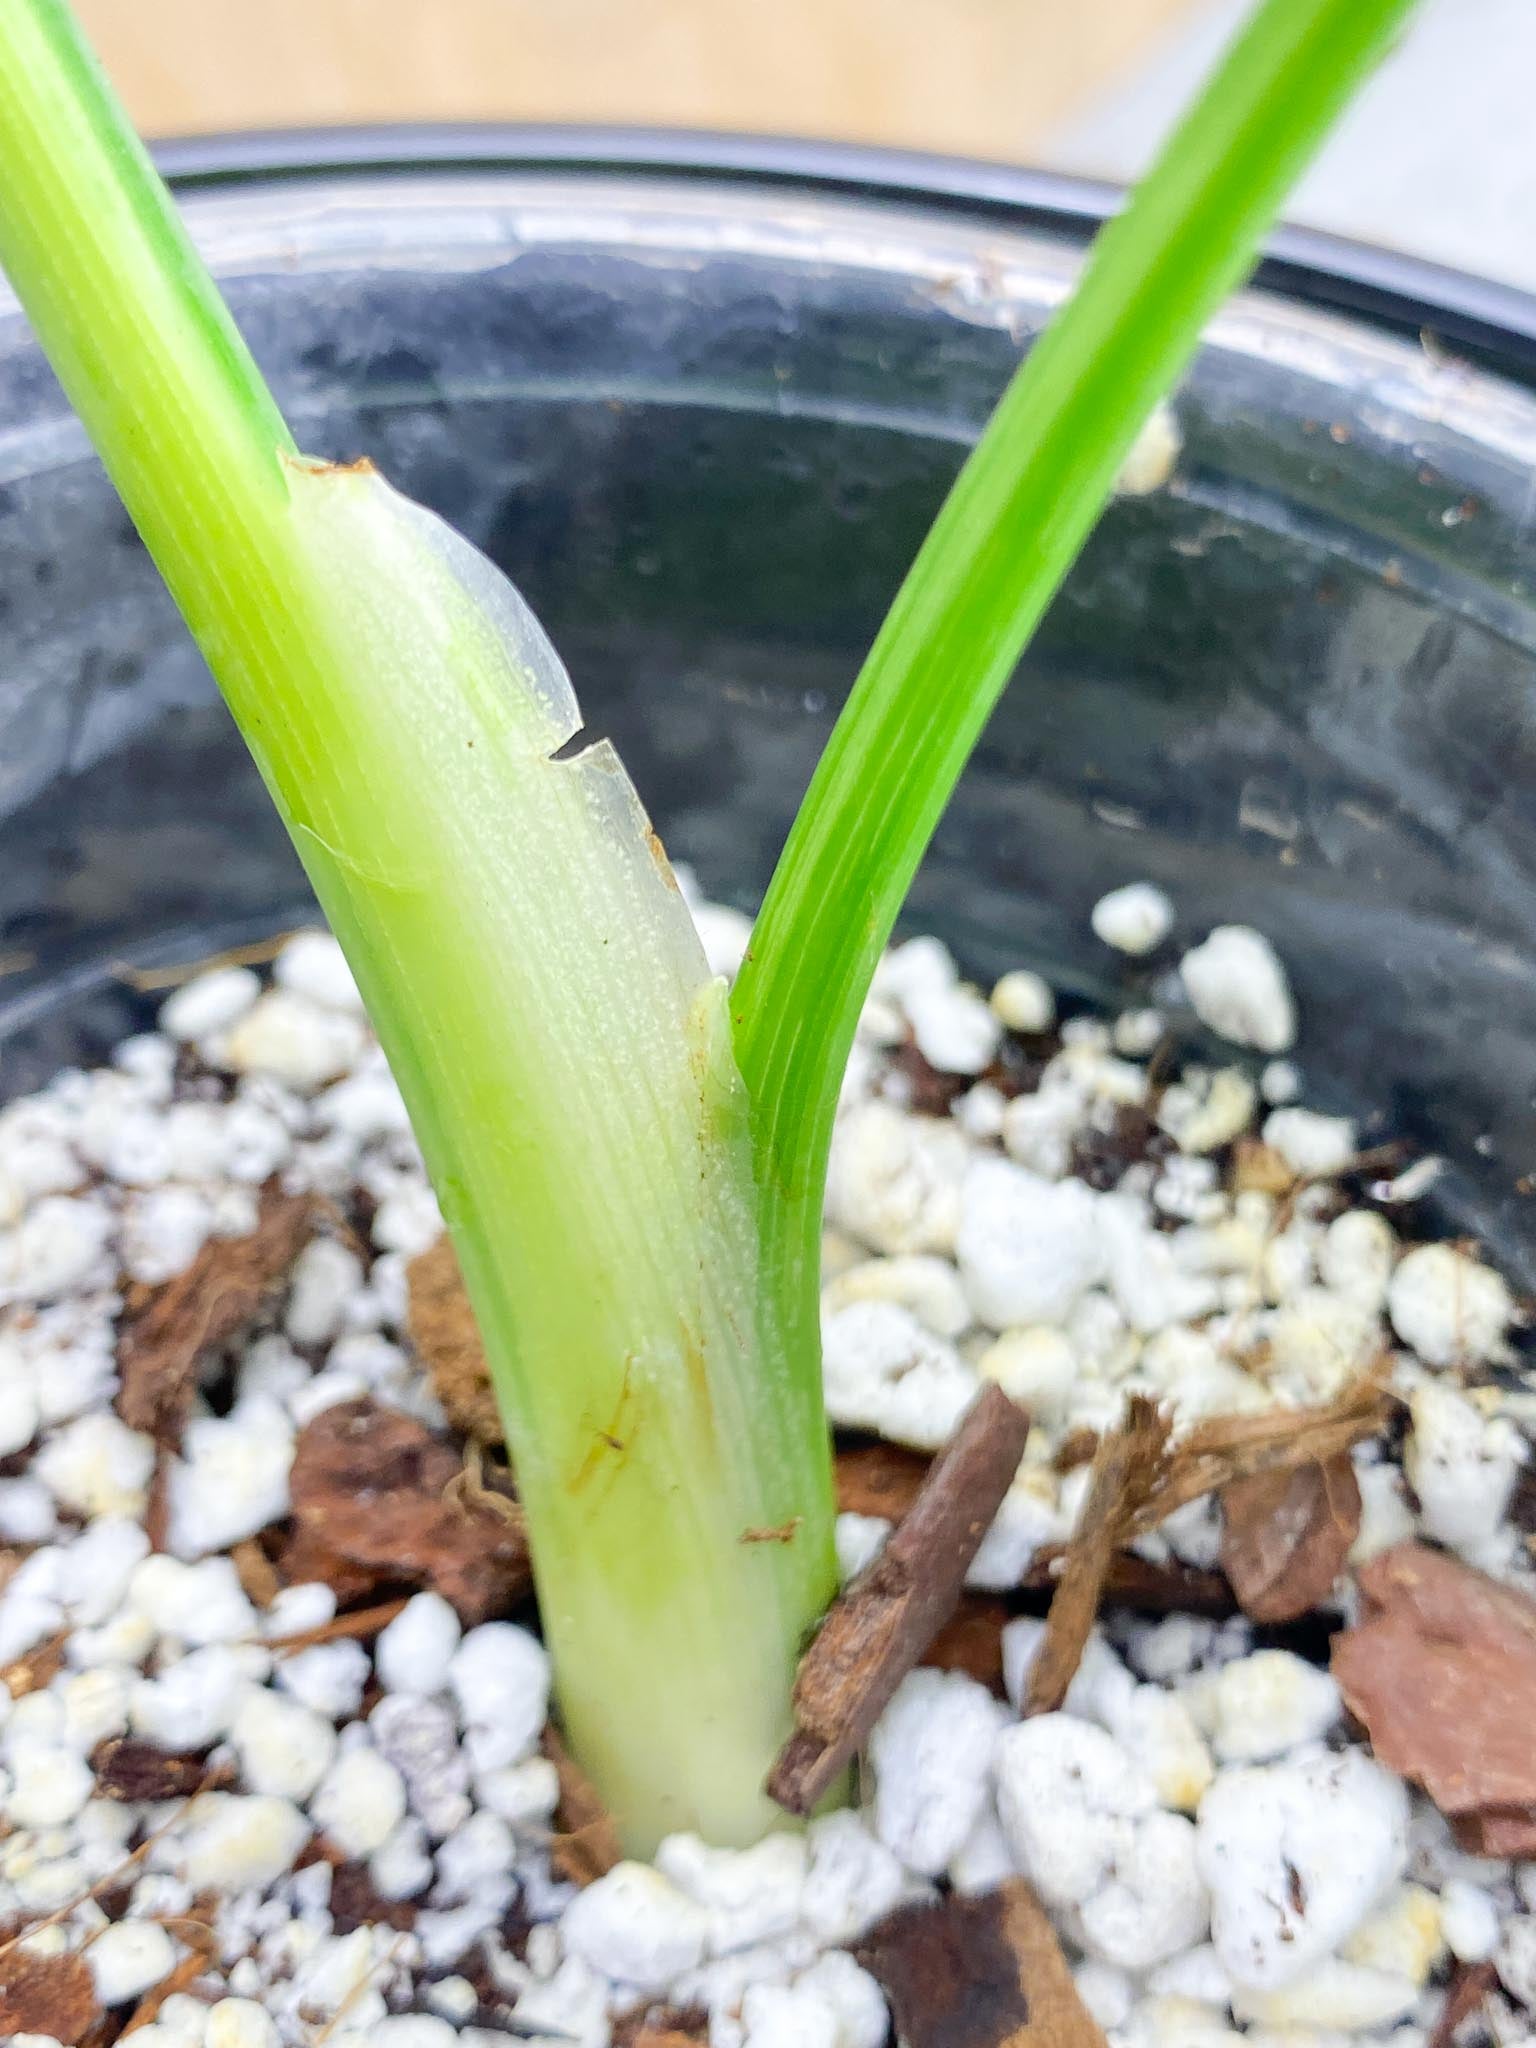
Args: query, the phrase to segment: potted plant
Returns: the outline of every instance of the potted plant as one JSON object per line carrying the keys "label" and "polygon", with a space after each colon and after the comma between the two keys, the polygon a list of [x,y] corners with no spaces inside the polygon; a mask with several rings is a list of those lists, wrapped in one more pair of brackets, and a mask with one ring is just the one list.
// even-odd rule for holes
{"label": "potted plant", "polygon": [[[229,460],[206,464],[211,428],[176,460],[210,489],[178,592],[216,657],[244,662],[286,620],[304,676],[280,731],[246,670],[247,719],[262,732],[274,785],[298,775],[287,798],[298,841],[350,946],[433,1164],[495,1361],[530,1406],[511,1432],[570,1732],[636,1845],[681,1822],[738,1847],[762,1825],[761,1779],[788,1726],[789,1674],[804,1633],[831,1592],[830,1505],[819,1405],[808,1398],[803,1360],[813,1354],[819,1159],[863,987],[973,725],[977,672],[1000,688],[1022,632],[1077,544],[1066,528],[1025,600],[1007,554],[989,557],[1013,624],[984,662],[956,661],[948,767],[913,810],[908,764],[882,731],[852,721],[825,774],[892,837],[859,836],[861,899],[876,905],[855,959],[826,883],[850,844],[847,812],[811,810],[792,861],[731,1003],[746,1096],[731,1073],[723,1000],[687,961],[682,924],[667,912],[643,837],[586,843],[615,783],[605,756],[579,766],[548,758],[571,735],[572,706],[534,625],[457,550],[357,472],[290,464],[271,543],[233,556],[257,578],[232,582],[208,536],[256,516],[266,485],[241,473],[250,425],[270,452],[280,428],[248,386],[225,423]],[[1183,250],[1203,280],[1176,322],[1162,277],[1151,324],[1135,291],[1103,311],[1107,330],[1140,333],[1142,374],[1083,386],[1069,325],[1054,361],[1084,412],[1046,410],[1069,455],[1082,458],[1080,525],[1109,485],[1146,403],[1190,346],[1202,310],[1244,260],[1238,245]],[[1231,74],[1255,99],[1230,94],[1187,139],[1183,166],[1228,171],[1251,104],[1268,103],[1276,78],[1251,69],[1261,37]],[[404,651],[407,695],[366,729],[380,749],[383,816],[371,794],[354,847],[362,716]],[[117,342],[97,426],[136,444],[154,399],[128,389],[135,355]],[[666,1184],[625,1091],[650,1115],[667,1056],[673,1058]],[[503,873],[538,945],[467,915],[502,915],[467,877]],[[555,1115],[565,1136],[554,1181],[531,1178],[554,1147],[508,1158],[504,1132],[532,1128]],[[657,979],[660,1025],[644,1026],[633,998],[636,937],[673,964]],[[442,652],[469,663],[471,687],[424,712],[426,662]],[[1320,95],[1306,125],[1345,85],[1300,35],[1285,60]],[[988,468],[985,449],[968,488],[1015,502],[1032,469]],[[1287,162],[1276,156],[1252,180],[1246,235],[1278,193]],[[453,1020],[455,1054],[431,1065],[428,994]],[[605,1075],[600,1096],[553,1085],[594,1023],[574,1072]],[[959,632],[979,616],[969,563],[949,599]],[[101,165],[90,217],[100,224],[111,164],[91,156],[85,124],[70,160]],[[434,795],[429,763],[452,736],[455,799]],[[647,1285],[672,1338],[624,1320]],[[900,607],[864,694],[879,704],[881,667],[902,647]],[[1126,400],[1117,430],[1088,452],[1108,391]],[[553,1355],[594,1373],[591,1384],[556,1384],[541,1361]],[[538,820],[516,862],[492,853],[500,834]],[[383,972],[410,932],[419,950],[397,990]],[[107,337],[115,265],[107,268],[90,324]],[[558,892],[602,874],[580,919]],[[332,725],[327,692],[345,674],[355,694]],[[549,1593],[562,1576],[576,1589],[600,1562],[604,1581],[580,1596]],[[613,1627],[614,1587],[647,1628]],[[792,962],[798,994],[792,1012],[771,991]],[[589,1156],[569,1126],[579,1110],[595,1124]],[[505,691],[517,670],[533,683],[519,710]],[[601,1237],[586,1243],[596,1189],[604,1189]],[[393,1034],[391,1003],[425,1039]],[[669,1726],[678,1751],[664,1771],[655,1762]],[[40,202],[23,223],[34,234],[50,220]],[[698,1710],[686,1723],[666,1711],[680,1697]],[[446,926],[437,907],[451,898],[466,910]],[[908,650],[924,654],[940,607]],[[432,1137],[440,1112],[462,1135]],[[520,776],[515,820],[504,796]]]}

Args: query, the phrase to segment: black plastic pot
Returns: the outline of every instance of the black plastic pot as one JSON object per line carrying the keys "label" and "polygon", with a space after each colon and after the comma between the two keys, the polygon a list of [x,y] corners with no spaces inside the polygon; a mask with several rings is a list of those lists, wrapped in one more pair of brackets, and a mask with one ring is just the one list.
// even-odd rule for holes
{"label": "black plastic pot", "polygon": [[[486,547],[516,576],[572,665],[590,726],[615,735],[670,845],[720,894],[753,900],[882,606],[1015,358],[1058,300],[1111,193],[1038,175],[830,147],[576,131],[466,131],[226,140],[168,150],[192,220],[305,447],[366,454]],[[1536,301],[1394,258],[1287,234],[1256,289],[1221,317],[1178,405],[1186,447],[1170,486],[1110,512],[995,719],[919,882],[911,920],[946,934],[975,974],[1029,960],[1084,998],[1115,997],[1127,973],[1088,933],[1087,908],[1106,886],[1145,874],[1173,890],[1187,939],[1222,921],[1254,922],[1278,943],[1299,987],[1309,1099],[1356,1110],[1459,1161],[1441,1194],[1447,1217],[1536,1272],[1528,1176],[1536,1164],[1536,396]],[[102,1050],[144,1013],[113,967],[249,937],[296,914],[303,881],[204,673],[14,310],[0,300],[0,1038],[8,1093]]]}

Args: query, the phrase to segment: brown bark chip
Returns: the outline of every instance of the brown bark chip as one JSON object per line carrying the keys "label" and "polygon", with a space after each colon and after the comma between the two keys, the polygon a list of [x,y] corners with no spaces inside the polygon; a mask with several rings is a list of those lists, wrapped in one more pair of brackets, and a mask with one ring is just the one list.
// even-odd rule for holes
{"label": "brown bark chip", "polygon": [[490,1444],[501,1443],[504,1433],[482,1344],[451,1241],[446,1235],[410,1262],[407,1275],[409,1289],[408,1332],[430,1376],[436,1394],[453,1426],[473,1441]]}
{"label": "brown bark chip", "polygon": [[555,1831],[549,1846],[550,1860],[559,1875],[583,1888],[609,1872],[625,1858],[615,1823],[589,1779],[581,1770],[552,1726],[546,1726],[542,1739],[543,1754],[556,1766],[560,1794],[555,1816]]}
{"label": "brown bark chip", "polygon": [[531,1581],[527,1540],[520,1512],[503,1500],[496,1509],[464,1498],[457,1482],[463,1468],[459,1454],[419,1422],[364,1398],[333,1406],[311,1420],[299,1434],[290,1482],[297,1541],[318,1562],[329,1554],[366,1574],[370,1585],[410,1584],[440,1592],[468,1626],[507,1611],[528,1592]]}
{"label": "brown bark chip", "polygon": [[1081,2001],[1055,1932],[1027,1883],[1014,1878],[992,1893],[900,1906],[853,1947],[856,1958],[881,1984],[892,2006],[899,2035],[908,2048],[1105,2048],[1105,2037]]}
{"label": "brown bark chip", "polygon": [[98,1796],[125,1802],[156,1802],[188,1797],[202,1788],[208,1772],[205,1752],[165,1752],[146,1740],[127,1736],[102,1742],[91,1757]]}
{"label": "brown bark chip", "polygon": [[914,1502],[875,1560],[837,1599],[799,1667],[794,1690],[795,1731],[769,1774],[768,1796],[792,1813],[807,1814],[837,1780],[907,1672],[912,1669],[959,1605],[965,1574],[1020,1463],[1029,1427],[1027,1415],[995,1385],[985,1387],[934,1464]]}
{"label": "brown bark chip", "polygon": [[1221,1563],[1243,1612],[1259,1623],[1292,1621],[1327,1601],[1359,1530],[1362,1512],[1361,1494],[1349,1454],[1342,1451],[1326,1462],[1314,1460],[1293,1470],[1261,1473],[1229,1483],[1222,1491],[1223,1530]]}
{"label": "brown bark chip", "polygon": [[206,1355],[222,1347],[259,1313],[274,1288],[288,1273],[311,1232],[316,1208],[312,1195],[288,1195],[271,1181],[261,1191],[256,1229],[245,1238],[210,1238],[190,1267],[128,1309],[120,1327],[118,1412],[129,1427],[153,1434],[161,1444],[177,1447],[196,1392],[199,1366]]}
{"label": "brown bark chip", "polygon": [[933,1460],[928,1455],[876,1440],[838,1449],[834,1464],[838,1511],[898,1521],[907,1513],[920,1492]]}
{"label": "brown bark chip", "polygon": [[1366,1608],[1363,1621],[1333,1638],[1331,1668],[1350,1710],[1367,1729],[1374,1753],[1390,1769],[1422,1786],[1443,1814],[1480,1820],[1479,1837],[1512,1836],[1536,1814],[1536,1601],[1452,1558],[1417,1543],[1405,1543],[1372,1560],[1357,1573]]}
{"label": "brown bark chip", "polygon": [[1045,1635],[1031,1672],[1023,1710],[1026,1716],[1056,1711],[1066,1696],[1096,1618],[1116,1554],[1130,1534],[1136,1516],[1164,1472],[1170,1426],[1169,1418],[1151,1401],[1140,1395],[1131,1398],[1123,1425],[1103,1438],[1094,1457],[1090,1486],[1076,1532],[1068,1547],[1047,1618]]}
{"label": "brown bark chip", "polygon": [[51,2036],[65,2044],[78,2044],[102,2015],[90,1971],[80,1954],[40,1955],[15,1945],[0,1957],[0,2040],[9,2041],[17,2034],[34,2033]]}
{"label": "brown bark chip", "polygon": [[1004,1698],[1002,1632],[1012,1615],[1011,1607],[998,1597],[966,1593],[953,1616],[942,1626],[919,1660],[924,1667],[961,1671]]}

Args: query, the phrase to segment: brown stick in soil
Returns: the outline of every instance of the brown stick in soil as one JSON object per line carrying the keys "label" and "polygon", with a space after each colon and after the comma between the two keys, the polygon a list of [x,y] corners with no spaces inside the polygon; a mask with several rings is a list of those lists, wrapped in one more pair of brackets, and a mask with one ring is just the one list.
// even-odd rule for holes
{"label": "brown stick in soil", "polygon": [[1017,1470],[1030,1426],[1026,1414],[993,1384],[985,1388],[928,1474],[920,1492],[876,1559],[835,1602],[799,1667],[794,1692],[795,1730],[768,1779],[768,1795],[792,1814],[805,1815],[830,1788],[866,1738],[903,1677],[914,1667],[959,1604],[965,1574]]}
{"label": "brown stick in soil", "polygon": [[1051,1603],[1043,1643],[1030,1672],[1023,1712],[1027,1717],[1059,1709],[1076,1672],[1100,1606],[1115,1555],[1128,1536],[1135,1516],[1163,1474],[1171,1420],[1148,1397],[1137,1395],[1131,1398],[1122,1427],[1103,1437],[1094,1458],[1089,1491]]}
{"label": "brown stick in soil", "polygon": [[187,1270],[153,1291],[125,1316],[119,1340],[120,1388],[117,1405],[124,1423],[174,1448],[178,1444],[196,1392],[199,1364],[206,1354],[223,1346],[259,1312],[269,1293],[291,1268],[311,1231],[314,1203],[308,1194],[289,1195],[271,1181],[261,1191],[256,1230],[244,1238],[211,1238]]}
{"label": "brown stick in soil", "polygon": [[1426,2043],[1426,2048],[1452,2048],[1459,2029],[1478,2011],[1497,1983],[1497,1973],[1492,1962],[1486,1961],[1471,1965],[1458,1965],[1449,1985],[1440,2015]]}

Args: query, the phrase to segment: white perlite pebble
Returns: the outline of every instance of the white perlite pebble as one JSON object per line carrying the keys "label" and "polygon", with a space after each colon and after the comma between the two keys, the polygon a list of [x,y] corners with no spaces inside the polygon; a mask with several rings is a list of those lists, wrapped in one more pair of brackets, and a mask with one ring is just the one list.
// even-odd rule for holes
{"label": "white perlite pebble", "polygon": [[1228,1664],[1210,1679],[1192,1688],[1196,1717],[1208,1726],[1215,1755],[1223,1763],[1267,1761],[1324,1736],[1342,1716],[1342,1702],[1336,1683],[1329,1674],[1287,1651],[1263,1650]]}
{"label": "white perlite pebble", "polygon": [[276,984],[323,1006],[360,1016],[363,1009],[361,998],[339,943],[328,932],[310,931],[297,933],[282,949],[274,962],[273,977]]}
{"label": "white perlite pebble", "polygon": [[853,1941],[887,1913],[902,1895],[908,1881],[900,1863],[888,1848],[871,1833],[863,1818],[851,1811],[838,1811],[813,1820],[808,1830],[809,1863],[801,1903],[802,1921],[819,1941],[829,1945]]}
{"label": "white perlite pebble", "polygon": [[208,2008],[202,2048],[279,2048],[280,2036],[276,2024],[261,2005],[250,1999],[226,1997]]}
{"label": "white perlite pebble", "polygon": [[1403,1469],[1419,1500],[1421,1526],[1429,1536],[1477,1562],[1498,1533],[1526,1454],[1526,1442],[1510,1420],[1486,1416],[1453,1386],[1429,1380],[1414,1390],[1410,1398],[1411,1429],[1404,1451]]}
{"label": "white perlite pebble", "polygon": [[58,1743],[11,1740],[8,1749],[8,1763],[13,1781],[3,1800],[5,1814],[16,1827],[37,1829],[56,1828],[76,1817],[94,1790],[94,1777],[88,1764],[80,1755]]}
{"label": "white perlite pebble", "polygon": [[1024,1324],[1062,1322],[1082,1293],[1102,1276],[1105,1255],[1097,1227],[1097,1196],[1080,1181],[1050,1182],[1007,1161],[982,1158],[971,1167],[962,1186],[956,1253],[962,1279],[977,1318],[997,1331]]}
{"label": "white perlite pebble", "polygon": [[1352,1119],[1322,1115],[1303,1108],[1283,1108],[1272,1111],[1262,1126],[1262,1140],[1284,1159],[1294,1172],[1303,1177],[1324,1177],[1338,1173],[1357,1153],[1356,1129]]}
{"label": "white perlite pebble", "polygon": [[227,1734],[243,1702],[265,1676],[271,1662],[266,1652],[252,1647],[218,1645],[194,1651],[175,1662],[154,1679],[140,1680],[133,1688],[129,1702],[130,1722],[134,1732],[168,1750],[186,1751],[204,1748]]}
{"label": "white perlite pebble", "polygon": [[1246,926],[1223,926],[1215,928],[1203,943],[1183,956],[1179,970],[1191,1003],[1202,1023],[1222,1038],[1272,1054],[1288,1051],[1296,1039],[1295,1006],[1284,968],[1267,938]]}
{"label": "white perlite pebble", "polygon": [[465,1820],[471,1811],[469,1763],[458,1747],[455,1716],[445,1701],[408,1695],[385,1694],[369,1718],[369,1728],[381,1753],[398,1768],[406,1784],[409,1803],[433,1839],[442,1839]]}
{"label": "white perlite pebble", "polygon": [[265,1688],[251,1691],[236,1714],[230,1733],[245,1783],[252,1791],[302,1802],[314,1792],[336,1751],[336,1733],[330,1722],[296,1700]]}
{"label": "white perlite pebble", "polygon": [[1393,1274],[1388,1294],[1389,1314],[1398,1336],[1428,1365],[1439,1367],[1492,1360],[1500,1357],[1514,1308],[1509,1289],[1500,1275],[1448,1244],[1432,1244],[1414,1248],[1403,1257]]}
{"label": "white perlite pebble", "polygon": [[1202,1802],[1197,1819],[1197,1861],[1211,1894],[1213,1944],[1234,1982],[1250,1990],[1274,1990],[1294,1983],[1349,1936],[1402,1874],[1407,1858],[1408,1797],[1404,1785],[1355,1749],[1296,1762],[1223,1771]]}
{"label": "white perlite pebble", "polygon": [[822,1310],[827,1315],[860,1301],[886,1301],[906,1309],[937,1336],[952,1340],[963,1334],[972,1322],[971,1311],[953,1264],[928,1254],[864,1260],[835,1275],[822,1290]]}
{"label": "white perlite pebble", "polygon": [[159,1554],[143,1558],[134,1568],[127,1589],[127,1603],[151,1621],[156,1631],[193,1647],[243,1641],[257,1632],[257,1613],[240,1584],[235,1566],[228,1557],[212,1557],[191,1565],[175,1558]]}
{"label": "white perlite pebble", "polygon": [[477,1770],[490,1770],[517,1763],[534,1750],[546,1718],[550,1683],[549,1657],[542,1644],[526,1630],[507,1622],[489,1622],[469,1631],[449,1662],[449,1681],[457,1699],[471,1761]]}
{"label": "white perlite pebble", "polygon": [[305,1095],[348,1072],[356,1063],[366,1044],[366,1029],[359,1018],[324,1007],[289,989],[275,988],[265,993],[220,1039],[214,1049],[219,1063],[241,1073],[270,1075]]}
{"label": "white perlite pebble", "polygon": [[167,999],[158,1013],[158,1028],[171,1039],[183,1042],[195,1041],[230,1028],[252,1008],[261,992],[260,978],[248,967],[231,966],[210,969],[193,977]]}
{"label": "white perlite pebble", "polygon": [[400,1694],[432,1695],[447,1689],[451,1662],[460,1644],[462,1631],[455,1611],[441,1595],[428,1592],[416,1594],[378,1636],[375,1651],[375,1666],[380,1683],[389,1691]]}
{"label": "white perlite pebble", "polygon": [[280,1797],[210,1792],[198,1795],[189,1806],[182,1835],[183,1874],[194,1893],[209,1890],[232,1893],[252,1887],[263,1888],[287,1872],[310,1833],[309,1823],[295,1805]]}
{"label": "white perlite pebble", "polygon": [[306,1707],[333,1722],[349,1719],[358,1713],[371,1669],[367,1653],[357,1642],[339,1641],[319,1644],[280,1659],[276,1671],[276,1683]]}
{"label": "white perlite pebble", "polygon": [[180,1557],[192,1560],[225,1549],[287,1514],[290,1505],[289,1476],[294,1454],[293,1425],[276,1402],[254,1397],[240,1401],[227,1417],[195,1417],[184,1431],[182,1457],[171,1464],[168,1489],[171,1546]]}
{"label": "white perlite pebble", "polygon": [[996,1382],[1010,1397],[1026,1408],[1032,1420],[1052,1428],[1064,1421],[1078,1383],[1079,1363],[1071,1344],[1059,1329],[1039,1326],[1006,1331],[978,1360],[977,1369],[983,1378]]}
{"label": "white perlite pebble", "polygon": [[1048,983],[1039,975],[1029,970],[1017,969],[1004,974],[993,987],[990,999],[991,1009],[1005,1028],[1021,1035],[1035,1035],[1048,1031],[1055,1023],[1056,1007],[1054,995]]}
{"label": "white perlite pebble", "polygon": [[1493,1954],[1499,1939],[1499,1921],[1497,1903],[1487,1890],[1463,1880],[1453,1879],[1445,1884],[1440,1896],[1440,1925],[1447,1946],[1458,1961],[1467,1964],[1481,1962]]}
{"label": "white perlite pebble", "polygon": [[996,1778],[999,1818],[1021,1867],[1048,1904],[1058,1908],[1079,1906],[1102,1886],[1132,1834],[1129,1824],[1156,1807],[1155,1789],[1120,1744],[1102,1730],[1065,1713],[1043,1714],[1004,1730],[996,1745]]}
{"label": "white perlite pebble", "polygon": [[343,1329],[347,1304],[363,1283],[363,1266],[356,1253],[334,1238],[316,1238],[301,1252],[293,1267],[290,1296],[284,1323],[286,1334],[295,1345],[316,1345],[332,1341]]}
{"label": "white perlite pebble", "polygon": [[826,1405],[830,1418],[846,1427],[872,1429],[892,1441],[927,1450],[938,1450],[947,1442],[978,1392],[977,1378],[950,1343],[933,1335],[911,1312],[887,1301],[857,1302],[823,1318],[823,1361]]}
{"label": "white perlite pebble", "polygon": [[643,1991],[660,1992],[678,1975],[697,1966],[705,1956],[711,1916],[651,1865],[625,1861],[579,1893],[569,1906],[560,1926],[566,1952],[611,1978]]}
{"label": "white perlite pebble", "polygon": [[39,1421],[38,1404],[20,1361],[8,1362],[0,1350],[0,1457],[8,1456],[25,1448],[36,1434]]}
{"label": "white perlite pebble", "polygon": [[83,1415],[54,1433],[33,1458],[30,1472],[46,1486],[59,1505],[86,1518],[111,1515],[140,1519],[146,1506],[148,1485],[156,1456],[152,1438],[129,1429],[109,1409]]}
{"label": "white perlite pebble", "polygon": [[878,1556],[891,1531],[892,1523],[885,1518],[854,1513],[842,1513],[836,1517],[834,1536],[840,1579],[845,1584],[857,1577]]}
{"label": "white perlite pebble", "polygon": [[1129,956],[1142,957],[1156,949],[1172,930],[1174,907],[1165,892],[1150,882],[1134,882],[1112,890],[1098,900],[1091,913],[1092,930],[1102,942]]}
{"label": "white perlite pebble", "polygon": [[798,1923],[807,1867],[805,1838],[778,1833],[742,1851],[713,1849],[694,1834],[676,1834],[665,1839],[656,1852],[654,1866],[711,1915],[707,1952],[718,1956],[782,1938],[792,1932]]}
{"label": "white perlite pebble", "polygon": [[931,1066],[943,1073],[978,1076],[994,1061],[1001,1038],[1001,1022],[976,990],[959,984],[945,988],[926,989],[914,993],[905,1004],[918,1050]]}
{"label": "white perlite pebble", "polygon": [[104,1928],[84,1951],[98,2000],[108,2007],[136,1999],[169,1976],[177,1961],[174,1941],[162,1926],[147,1920],[123,1920]]}
{"label": "white perlite pebble", "polygon": [[876,1724],[869,1741],[869,1757],[877,1779],[874,1813],[875,1831],[908,1869],[936,1877],[944,1870],[974,1828],[985,1799],[992,1752],[1007,1713],[985,1688],[962,1673],[921,1668],[908,1674]]}
{"label": "white perlite pebble", "polygon": [[844,1229],[876,1251],[889,1254],[951,1251],[959,1212],[959,1184],[971,1151],[964,1134],[953,1122],[907,1117],[888,1103],[873,1101],[854,1107],[841,1118],[835,1131],[829,1168],[826,1204],[827,1221]]}

